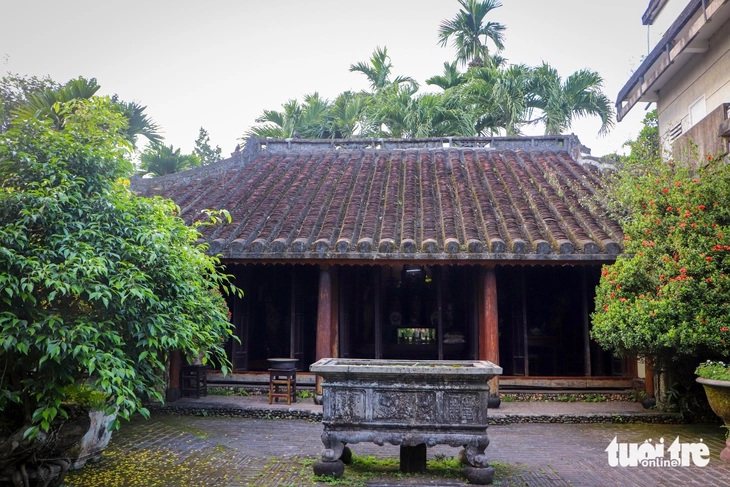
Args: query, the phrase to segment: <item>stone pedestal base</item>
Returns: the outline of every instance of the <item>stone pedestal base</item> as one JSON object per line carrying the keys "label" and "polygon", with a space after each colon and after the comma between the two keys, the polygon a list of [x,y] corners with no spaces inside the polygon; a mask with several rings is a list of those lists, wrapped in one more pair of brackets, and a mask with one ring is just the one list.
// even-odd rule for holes
{"label": "stone pedestal base", "polygon": [[464,473],[466,477],[470,484],[480,485],[484,485],[491,484],[494,479],[495,472],[493,467],[480,468],[469,466],[468,465],[464,467]]}
{"label": "stone pedestal base", "polygon": [[410,446],[400,445],[400,471],[404,473],[424,473],[426,470],[427,452],[427,448],[426,444],[421,444],[414,446]]}
{"label": "stone pedestal base", "polygon": [[342,477],[344,473],[344,463],[340,460],[331,462],[317,461],[313,464],[313,471],[315,475],[320,476],[329,476],[333,477],[337,479]]}

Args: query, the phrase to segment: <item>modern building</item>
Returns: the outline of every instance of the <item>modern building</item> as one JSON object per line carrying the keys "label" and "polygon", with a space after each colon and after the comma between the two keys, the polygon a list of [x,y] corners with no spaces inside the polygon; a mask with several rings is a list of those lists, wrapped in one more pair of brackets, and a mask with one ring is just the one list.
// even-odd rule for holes
{"label": "modern building", "polygon": [[656,103],[660,135],[666,155],[682,160],[694,159],[698,156],[727,154],[730,137],[730,12],[730,4],[725,0],[651,0],[641,20],[647,26],[648,54],[619,93],[616,106],[617,117],[619,121],[636,105]]}

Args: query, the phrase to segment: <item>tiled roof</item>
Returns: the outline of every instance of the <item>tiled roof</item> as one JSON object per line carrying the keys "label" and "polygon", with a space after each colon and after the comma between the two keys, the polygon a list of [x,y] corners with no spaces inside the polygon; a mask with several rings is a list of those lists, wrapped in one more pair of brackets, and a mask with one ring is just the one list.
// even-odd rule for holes
{"label": "tiled roof", "polygon": [[543,137],[523,138],[318,141],[306,140],[249,140],[245,149],[230,159],[205,167],[155,179],[133,178],[132,189],[143,196],[159,195],[173,199],[181,209],[181,217],[189,223],[200,218],[202,209],[228,209],[232,218],[231,224],[201,227],[212,253],[236,260],[328,259],[335,260],[385,259],[504,260],[612,260],[621,250],[622,233],[618,224],[606,215],[601,174],[595,165],[577,163],[576,137]]}

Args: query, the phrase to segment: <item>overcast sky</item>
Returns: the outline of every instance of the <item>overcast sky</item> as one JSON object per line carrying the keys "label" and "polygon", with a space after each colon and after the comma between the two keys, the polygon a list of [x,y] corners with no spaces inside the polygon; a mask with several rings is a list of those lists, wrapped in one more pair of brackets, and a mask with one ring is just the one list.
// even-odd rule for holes
{"label": "overcast sky", "polygon": [[[424,79],[442,72],[444,62],[454,59],[454,49],[437,45],[437,32],[440,21],[454,16],[458,10],[457,0],[207,0],[63,0],[0,0],[3,22],[0,32],[0,71],[31,75],[49,75],[59,83],[80,75],[97,78],[102,87],[100,94],[118,94],[122,99],[146,104],[148,114],[162,127],[165,141],[190,153],[201,125],[209,131],[213,145],[220,145],[227,156],[264,109],[279,109],[286,100],[316,91],[331,99],[342,91],[368,88],[364,75],[347,71],[352,63],[368,60],[375,46],[387,46],[396,75],[410,75],[429,91]],[[504,55],[512,63],[539,64],[546,60],[565,77],[583,67],[598,71],[605,80],[605,93],[615,104],[616,94],[647,52],[646,29],[640,22],[648,0],[503,0],[503,6],[493,11],[488,18],[507,26]],[[576,122],[571,129],[596,156],[619,150],[624,142],[638,133],[645,106],[637,106],[606,138],[596,135],[601,124],[596,118]]]}

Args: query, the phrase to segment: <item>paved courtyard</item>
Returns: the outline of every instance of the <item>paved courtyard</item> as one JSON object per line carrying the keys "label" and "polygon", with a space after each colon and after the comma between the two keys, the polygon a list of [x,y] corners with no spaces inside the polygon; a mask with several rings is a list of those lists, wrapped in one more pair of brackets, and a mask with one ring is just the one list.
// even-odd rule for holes
{"label": "paved courtyard", "polygon": [[[164,415],[158,414],[148,420],[136,419],[114,434],[111,444],[100,464],[91,464],[66,478],[69,486],[96,487],[174,487],[220,486],[227,487],[260,486],[294,487],[326,484],[313,482],[310,466],[322,449],[319,437],[323,427],[319,423],[302,420],[233,418]],[[730,464],[718,459],[724,442],[723,433],[718,424],[512,424],[490,426],[491,443],[487,451],[491,462],[498,462],[496,486],[696,486],[721,487],[730,484]],[[610,467],[605,450],[615,436],[619,442],[641,443],[646,440],[664,438],[667,449],[677,436],[682,443],[706,443],[711,455],[708,466],[666,467]],[[392,486],[399,485],[465,485],[464,479],[427,476],[400,476],[383,474],[357,484],[346,468],[344,485]],[[358,444],[351,446],[356,455],[398,458],[398,446]],[[438,446],[429,450],[429,458],[452,457],[459,453],[457,448]]]}

